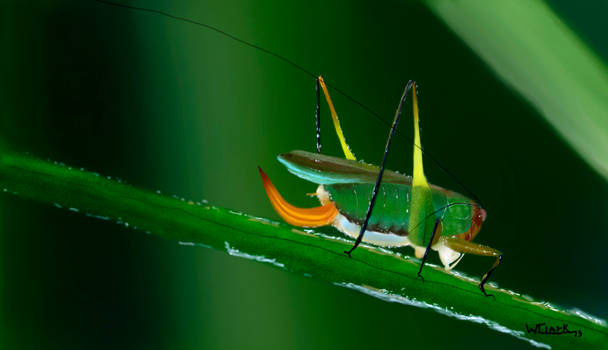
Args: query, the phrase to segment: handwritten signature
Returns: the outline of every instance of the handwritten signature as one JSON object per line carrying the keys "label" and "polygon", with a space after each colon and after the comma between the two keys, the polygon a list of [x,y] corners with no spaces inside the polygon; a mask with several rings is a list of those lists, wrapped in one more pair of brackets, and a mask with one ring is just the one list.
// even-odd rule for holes
{"label": "handwritten signature", "polygon": [[542,323],[537,323],[534,327],[530,327],[527,323],[525,324],[528,334],[532,333],[535,334],[554,335],[569,334],[573,334],[577,338],[582,337],[582,332],[580,329],[576,330],[568,330],[568,324],[564,323],[560,326],[549,326],[544,322]]}

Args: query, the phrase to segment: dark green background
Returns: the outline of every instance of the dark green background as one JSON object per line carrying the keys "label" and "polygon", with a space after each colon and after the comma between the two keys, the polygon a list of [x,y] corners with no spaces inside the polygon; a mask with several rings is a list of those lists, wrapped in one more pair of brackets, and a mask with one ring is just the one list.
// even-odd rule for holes
{"label": "dark green background", "polygon": [[[261,165],[289,201],[305,206],[317,205],[303,194],[316,187],[289,174],[276,160],[276,154],[295,149],[314,151],[314,80],[282,62],[208,30],[148,13],[135,12],[90,1],[7,1],[1,7],[0,146],[124,179],[128,183],[257,215],[278,219],[266,198],[255,166]],[[506,257],[493,279],[502,286],[569,307],[575,306],[605,319],[608,315],[606,268],[608,186],[553,130],[527,102],[503,85],[488,67],[419,2],[386,1],[379,4],[363,1],[215,1],[195,2],[161,0],[128,2],[208,23],[288,57],[343,89],[390,121],[407,79],[417,79],[425,148],[481,198],[489,217],[476,241],[501,249]],[[477,324],[453,320],[431,311],[394,304],[205,248],[185,246],[119,226],[4,194],[0,196],[2,348],[137,348],[156,349],[228,348],[259,349],[284,348],[461,348],[487,345],[501,350],[528,344]],[[334,92],[333,96],[347,138],[357,157],[376,164],[380,161],[388,128],[356,105]],[[608,42],[600,31],[605,9],[598,5],[563,1],[550,3],[605,59],[608,55]],[[410,173],[412,148],[407,139],[397,138],[389,162],[391,168]],[[479,277],[492,262],[486,259],[467,255],[458,268]],[[457,190],[456,183],[426,159],[426,177],[433,183]],[[324,106],[324,153],[341,155]],[[411,135],[411,119],[404,118],[401,133]]]}

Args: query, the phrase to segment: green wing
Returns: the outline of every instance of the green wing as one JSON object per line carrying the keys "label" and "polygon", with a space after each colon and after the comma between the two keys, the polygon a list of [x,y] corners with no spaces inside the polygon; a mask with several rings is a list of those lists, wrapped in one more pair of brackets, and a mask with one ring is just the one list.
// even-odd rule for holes
{"label": "green wing", "polygon": [[[379,170],[377,166],[364,163],[363,162],[303,151],[296,150],[288,153],[279,155],[278,160],[287,167],[290,172],[299,177],[317,184],[364,183],[375,183]],[[411,185],[412,178],[390,170],[386,170],[383,177],[383,183],[395,183]]]}

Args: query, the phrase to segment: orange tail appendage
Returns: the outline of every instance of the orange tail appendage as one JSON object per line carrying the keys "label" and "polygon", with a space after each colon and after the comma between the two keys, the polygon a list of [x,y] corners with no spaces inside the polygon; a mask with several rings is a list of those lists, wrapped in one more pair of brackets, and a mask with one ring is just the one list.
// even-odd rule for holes
{"label": "orange tail appendage", "polygon": [[322,206],[311,208],[301,208],[293,206],[284,200],[270,180],[260,167],[258,167],[266,192],[271,203],[278,214],[288,223],[295,226],[304,227],[317,227],[331,224],[338,213],[338,211],[333,202],[331,202]]}

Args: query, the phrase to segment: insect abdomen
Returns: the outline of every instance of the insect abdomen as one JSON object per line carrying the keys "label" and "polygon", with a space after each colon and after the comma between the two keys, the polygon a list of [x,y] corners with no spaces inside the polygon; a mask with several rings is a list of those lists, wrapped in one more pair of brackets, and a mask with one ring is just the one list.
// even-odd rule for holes
{"label": "insect abdomen", "polygon": [[[373,212],[368,224],[368,230],[395,234],[403,236],[408,235],[408,228],[410,217],[411,186],[402,184],[385,183],[380,186]],[[340,213],[353,223],[361,225],[365,218],[374,184],[369,183],[348,183],[342,184],[323,185]],[[441,235],[453,235],[465,232],[469,229],[472,215],[472,207],[467,205],[455,205],[445,208],[447,204],[471,202],[467,198],[454,192],[449,192],[433,189],[433,207],[438,210],[437,216],[442,218],[443,231]]]}
{"label": "insect abdomen", "polygon": [[[374,209],[368,224],[368,230],[391,233],[404,236],[408,234],[407,229],[409,221],[409,204],[411,197],[411,187],[406,185],[394,184],[388,183],[380,186]],[[357,184],[352,183],[350,184],[341,184],[325,185],[325,189],[329,192],[330,197],[338,209],[338,211],[350,221],[359,225],[363,223],[368,208],[372,190],[374,185],[369,183]]]}

